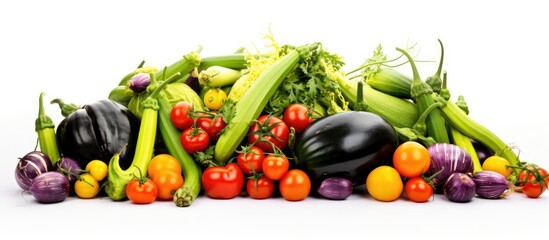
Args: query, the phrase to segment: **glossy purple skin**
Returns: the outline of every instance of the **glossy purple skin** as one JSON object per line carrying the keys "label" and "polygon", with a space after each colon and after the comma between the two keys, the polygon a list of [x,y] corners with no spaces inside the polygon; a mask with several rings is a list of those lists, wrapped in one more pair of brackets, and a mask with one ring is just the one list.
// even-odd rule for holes
{"label": "glossy purple skin", "polygon": [[317,191],[319,194],[328,199],[335,200],[343,200],[349,197],[352,193],[353,189],[353,185],[351,181],[347,179],[338,177],[330,177],[322,181]]}
{"label": "glossy purple skin", "polygon": [[29,190],[33,179],[37,176],[43,173],[50,171],[52,168],[52,164],[48,156],[42,152],[38,151],[33,151],[20,158],[18,163],[15,169],[15,176],[17,184],[24,190]]}
{"label": "glossy purple skin", "polygon": [[144,92],[150,84],[151,80],[150,79],[150,75],[145,73],[139,73],[135,75],[128,81],[128,87],[134,92],[138,94]]}
{"label": "glossy purple skin", "polygon": [[51,171],[39,175],[33,180],[29,190],[38,202],[43,203],[53,203],[60,202],[64,200],[69,196],[70,188],[69,182],[66,176],[56,171]]}
{"label": "glossy purple skin", "polygon": [[496,172],[490,171],[481,171],[473,175],[473,179],[476,185],[476,193],[479,197],[483,198],[492,199],[501,198],[509,189],[509,181],[502,175]]}
{"label": "glossy purple skin", "polygon": [[472,177],[468,174],[456,172],[449,176],[447,180],[443,186],[443,193],[450,201],[454,202],[463,203],[471,201],[475,195],[476,191],[476,185]]}
{"label": "glossy purple skin", "polygon": [[428,170],[425,175],[430,176],[442,170],[439,174],[432,179],[432,183],[434,184],[436,190],[441,190],[441,188],[444,184],[446,180],[451,174],[455,172],[464,173],[472,173],[473,169],[473,163],[470,154],[461,148],[456,145],[444,143],[438,143],[431,145],[428,149],[431,158],[431,162]]}

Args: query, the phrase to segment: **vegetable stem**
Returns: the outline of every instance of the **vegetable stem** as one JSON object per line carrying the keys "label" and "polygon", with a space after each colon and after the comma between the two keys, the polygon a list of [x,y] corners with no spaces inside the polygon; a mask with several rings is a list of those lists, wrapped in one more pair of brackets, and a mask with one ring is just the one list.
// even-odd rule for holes
{"label": "vegetable stem", "polygon": [[358,84],[357,91],[357,98],[356,103],[354,107],[354,110],[361,111],[367,111],[368,107],[367,103],[364,100],[363,94],[364,90],[363,88],[364,84],[362,81],[358,81],[357,86]]}
{"label": "vegetable stem", "polygon": [[442,83],[440,75],[442,70],[444,55],[444,48],[441,40],[439,39],[437,39],[440,45],[441,49],[441,54],[439,63],[438,68],[436,72],[433,76],[431,76],[426,79],[426,83],[430,85],[434,92],[439,93],[441,89],[441,83]]}
{"label": "vegetable stem", "polygon": [[43,100],[45,93],[41,91],[39,98],[39,110],[37,119],[35,121],[35,131],[38,136],[38,142],[40,146],[40,150],[49,157],[53,165],[60,159],[60,155],[56,139],[55,130],[54,131],[55,126],[52,120],[45,112]]}
{"label": "vegetable stem", "polygon": [[[417,105],[419,112],[425,112],[435,102],[433,96],[433,91],[431,87],[426,83],[422,81],[414,61],[410,55],[406,51],[402,49],[397,47],[397,50],[403,53],[408,59],[412,68],[413,74],[413,79],[411,87],[411,96],[414,101]],[[449,139],[444,118],[442,116],[439,109],[432,109],[428,114],[426,121],[427,134],[435,139],[438,143],[450,143]]]}

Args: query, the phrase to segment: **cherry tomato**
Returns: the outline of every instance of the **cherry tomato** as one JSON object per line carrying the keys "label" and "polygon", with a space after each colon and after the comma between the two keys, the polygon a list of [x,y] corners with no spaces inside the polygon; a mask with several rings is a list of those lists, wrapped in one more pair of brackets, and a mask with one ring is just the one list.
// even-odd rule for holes
{"label": "cherry tomato", "polygon": [[545,169],[537,166],[528,166],[524,169],[520,171],[518,179],[519,181],[519,186],[525,195],[530,198],[538,198],[547,188],[547,184],[549,184],[549,175]]}
{"label": "cherry tomato", "polygon": [[498,172],[506,178],[508,178],[512,173],[513,169],[507,166],[510,166],[510,162],[504,158],[497,156],[494,155],[489,157],[483,162],[482,167],[483,170],[490,171]]}
{"label": "cherry tomato", "polygon": [[224,166],[217,166],[209,167],[203,172],[202,177],[202,182],[204,190],[208,197],[216,199],[230,199],[236,197],[241,192],[244,185],[244,175],[242,171],[238,165],[234,163],[230,163]]}
{"label": "cherry tomato", "polygon": [[433,187],[427,183],[423,177],[415,177],[408,179],[405,185],[404,190],[407,197],[409,199],[412,201],[420,203],[425,202],[427,202],[433,195]]}
{"label": "cherry tomato", "polygon": [[279,183],[279,188],[280,192],[284,199],[291,201],[297,201],[304,200],[309,195],[311,187],[311,183],[310,179],[307,174],[303,171],[298,169],[292,169],[287,172],[282,178]]}
{"label": "cherry tomato", "polygon": [[306,105],[299,103],[293,103],[288,106],[285,110],[283,116],[283,120],[289,127],[293,127],[297,133],[300,133],[314,121],[314,118],[312,118],[309,110]]}
{"label": "cherry tomato", "polygon": [[80,175],[77,181],[75,182],[74,187],[76,195],[81,198],[86,199],[94,198],[99,192],[100,188],[100,185],[98,181],[89,173],[85,173]]}
{"label": "cherry tomato", "polygon": [[386,202],[393,201],[399,198],[402,193],[403,189],[403,185],[401,177],[396,169],[392,167],[388,166],[379,166],[369,173],[366,180],[366,184],[367,190],[372,197],[377,200]]}
{"label": "cherry tomato", "polygon": [[246,175],[251,175],[254,173],[258,173],[262,171],[262,166],[265,156],[264,151],[260,148],[256,146],[252,145],[253,146],[248,146],[243,148],[243,150],[238,153],[237,159],[237,163],[242,170]]}
{"label": "cherry tomato", "polygon": [[193,154],[196,152],[203,151],[208,147],[209,143],[209,136],[203,129],[199,128],[195,128],[191,127],[184,130],[181,136],[180,140],[183,147],[189,154]]}
{"label": "cherry tomato", "polygon": [[157,186],[158,190],[158,194],[157,198],[160,200],[169,200],[173,199],[173,194],[184,184],[184,180],[181,174],[179,174],[173,171],[167,170],[157,172],[153,181]]}
{"label": "cherry tomato", "polygon": [[275,116],[271,115],[261,115],[254,123],[249,129],[248,142],[254,144],[262,149],[266,152],[274,152],[272,145],[274,144],[279,150],[285,150],[289,136],[289,129],[287,124],[279,118]]}
{"label": "cherry tomato", "polygon": [[274,190],[274,181],[264,176],[261,176],[257,178],[248,179],[246,185],[246,190],[249,196],[254,199],[264,199],[268,198],[273,194]]}
{"label": "cherry tomato", "polygon": [[158,195],[158,188],[152,179],[147,178],[137,179],[137,178],[132,180],[127,184],[126,189],[126,194],[129,200],[134,203],[139,204],[147,204],[151,203],[155,201]]}
{"label": "cherry tomato", "polygon": [[265,176],[270,179],[273,180],[279,180],[288,172],[290,163],[287,157],[283,155],[279,155],[269,154],[264,158],[262,165],[262,170]]}
{"label": "cherry tomato", "polygon": [[181,174],[182,170],[180,165],[177,159],[171,155],[167,154],[158,154],[153,157],[150,162],[147,170],[148,174],[151,179],[154,179],[157,173],[164,170],[169,170],[174,172],[178,174]]}
{"label": "cherry tomato", "polygon": [[197,126],[201,128],[206,131],[209,136],[210,142],[214,142],[218,139],[221,132],[226,126],[226,124],[221,115],[217,115],[215,116],[209,116],[199,117],[197,120]]}
{"label": "cherry tomato", "polygon": [[89,172],[96,180],[100,182],[101,181],[107,176],[108,167],[106,163],[100,160],[93,160],[87,163],[85,170]]}
{"label": "cherry tomato", "polygon": [[396,149],[393,155],[393,165],[394,167],[402,177],[411,178],[419,176],[423,173],[428,170],[430,165],[431,161],[430,155],[426,147],[417,142],[413,141],[408,141],[399,145]]}
{"label": "cherry tomato", "polygon": [[221,109],[223,102],[227,99],[227,95],[226,92],[219,88],[211,88],[205,92],[203,101],[206,107],[211,110],[217,110]]}
{"label": "cherry tomato", "polygon": [[179,102],[178,102],[172,107],[170,115],[172,123],[174,124],[174,126],[180,130],[184,130],[191,127],[194,123],[194,121],[192,117],[192,111],[193,107],[192,103],[185,101],[181,101]]}

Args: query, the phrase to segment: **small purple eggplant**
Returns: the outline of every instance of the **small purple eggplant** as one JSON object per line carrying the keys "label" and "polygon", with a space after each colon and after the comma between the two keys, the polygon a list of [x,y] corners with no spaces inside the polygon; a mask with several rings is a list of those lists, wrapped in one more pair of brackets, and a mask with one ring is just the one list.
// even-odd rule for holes
{"label": "small purple eggplant", "polygon": [[330,177],[323,180],[318,188],[317,192],[324,197],[328,199],[335,200],[343,200],[347,198],[351,195],[353,190],[353,186],[351,181],[347,179],[338,177]]}

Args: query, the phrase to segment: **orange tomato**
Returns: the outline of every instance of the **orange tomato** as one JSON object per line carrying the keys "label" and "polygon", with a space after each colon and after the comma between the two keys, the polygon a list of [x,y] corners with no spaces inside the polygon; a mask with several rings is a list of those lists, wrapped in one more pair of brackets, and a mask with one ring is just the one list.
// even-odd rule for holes
{"label": "orange tomato", "polygon": [[263,172],[266,177],[272,180],[279,180],[288,172],[290,163],[287,157],[283,155],[279,155],[269,154],[263,159],[262,166],[262,168],[261,166]]}
{"label": "orange tomato", "polygon": [[395,151],[393,155],[393,165],[394,167],[402,177],[409,178],[417,177],[428,170],[430,166],[431,160],[430,155],[427,148],[419,143],[414,141],[408,141],[399,145]]}
{"label": "orange tomato", "polygon": [[155,176],[159,172],[165,170],[169,170],[179,174],[181,174],[182,170],[180,165],[177,159],[171,155],[167,154],[161,154],[154,156],[151,160],[148,167],[148,174],[150,178],[154,180]]}
{"label": "orange tomato", "polygon": [[300,201],[305,199],[309,195],[311,188],[311,183],[310,179],[307,174],[303,171],[298,169],[292,169],[287,172],[282,178],[279,183],[279,188],[280,192],[284,199],[291,201]]}
{"label": "orange tomato", "polygon": [[156,173],[153,182],[157,185],[158,189],[158,193],[157,200],[169,200],[173,199],[173,194],[184,184],[184,180],[181,174],[175,172],[170,170],[164,170]]}

